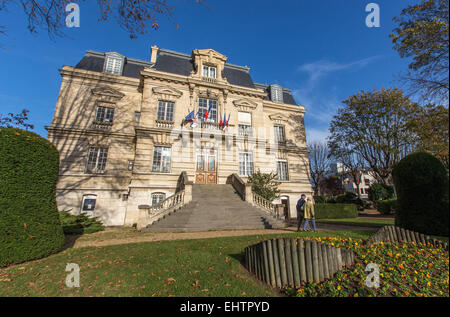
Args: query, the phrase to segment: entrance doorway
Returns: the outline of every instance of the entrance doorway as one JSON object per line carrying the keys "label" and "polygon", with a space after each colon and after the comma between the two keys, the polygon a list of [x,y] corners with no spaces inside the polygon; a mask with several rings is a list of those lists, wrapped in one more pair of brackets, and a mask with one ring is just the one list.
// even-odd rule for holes
{"label": "entrance doorway", "polygon": [[289,221],[290,220],[289,205],[289,197],[285,196],[281,196],[283,197],[280,197],[281,203],[283,206],[283,212],[285,220]]}
{"label": "entrance doorway", "polygon": [[197,155],[196,164],[196,171],[195,184],[217,184],[217,157],[216,152],[213,148],[209,150],[204,150],[198,151]]}

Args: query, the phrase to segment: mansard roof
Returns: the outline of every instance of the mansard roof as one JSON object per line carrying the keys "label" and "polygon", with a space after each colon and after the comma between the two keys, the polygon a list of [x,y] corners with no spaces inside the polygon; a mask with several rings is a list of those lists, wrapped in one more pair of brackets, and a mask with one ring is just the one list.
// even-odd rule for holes
{"label": "mansard roof", "polygon": [[[194,69],[194,63],[191,55],[189,55],[165,49],[159,49],[156,63],[153,64],[145,61],[129,58],[125,58],[125,62],[122,75],[127,77],[140,78],[140,72],[145,68],[151,68],[163,72],[171,73],[185,76],[189,76]],[[266,100],[270,100],[270,86],[261,84],[254,83],[249,73],[249,68],[245,66],[241,66],[225,63],[222,75],[225,77],[230,84],[250,88],[255,88],[262,89],[268,93]],[[105,54],[94,51],[87,51],[85,55],[75,67],[75,68],[99,72],[103,72]],[[283,103],[297,105],[290,90],[283,88]]]}

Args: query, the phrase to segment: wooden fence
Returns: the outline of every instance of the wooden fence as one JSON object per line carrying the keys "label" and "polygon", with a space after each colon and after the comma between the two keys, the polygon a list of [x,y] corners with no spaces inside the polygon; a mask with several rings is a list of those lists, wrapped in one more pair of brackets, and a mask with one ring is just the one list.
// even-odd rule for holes
{"label": "wooden fence", "polygon": [[430,245],[436,248],[442,248],[448,251],[448,244],[440,240],[430,238],[429,236],[413,231],[402,228],[395,226],[385,226],[380,229],[368,239],[367,244],[368,245],[381,242],[413,242],[417,244]]}
{"label": "wooden fence", "polygon": [[312,240],[307,240],[291,238],[279,238],[277,239],[267,240],[245,248],[245,266],[251,273],[255,274],[257,278],[273,287],[281,288],[284,287],[300,287],[301,283],[312,282],[319,282],[330,278],[337,272],[346,267],[350,267],[355,263],[356,257],[352,251],[335,247]]}

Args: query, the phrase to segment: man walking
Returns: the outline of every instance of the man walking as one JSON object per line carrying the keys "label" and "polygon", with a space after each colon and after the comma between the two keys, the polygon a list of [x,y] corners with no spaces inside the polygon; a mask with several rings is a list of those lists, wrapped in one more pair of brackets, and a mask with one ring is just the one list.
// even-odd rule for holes
{"label": "man walking", "polygon": [[301,229],[301,225],[303,221],[304,215],[303,207],[306,201],[305,202],[306,195],[304,194],[302,194],[300,199],[298,201],[296,206],[297,214],[297,220],[298,222],[297,227],[297,231],[298,233]]}

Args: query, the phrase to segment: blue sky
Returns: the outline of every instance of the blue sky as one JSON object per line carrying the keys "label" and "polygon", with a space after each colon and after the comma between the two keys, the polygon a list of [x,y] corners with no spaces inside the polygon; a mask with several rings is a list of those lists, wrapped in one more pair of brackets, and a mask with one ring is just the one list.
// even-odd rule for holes
{"label": "blue sky", "polygon": [[[393,49],[389,35],[394,27],[392,18],[399,15],[402,9],[417,1],[395,0],[370,1],[356,0],[246,0],[207,0],[207,6],[193,4],[191,0],[171,0],[175,7],[175,12],[172,18],[181,27],[177,28],[172,23],[161,17],[160,29],[131,40],[128,34],[112,22],[97,22],[98,12],[94,1],[90,0],[81,4],[81,27],[66,30],[67,37],[50,40],[44,30],[36,35],[30,34],[26,28],[26,21],[19,6],[11,7],[8,12],[0,12],[0,25],[7,25],[8,37],[0,37],[0,43],[5,47],[0,50],[0,113],[19,112],[25,108],[30,110],[30,123],[35,125],[34,131],[46,137],[47,133],[43,126],[50,125],[61,81],[58,70],[64,65],[75,65],[82,57],[86,50],[117,51],[131,58],[150,60],[150,45],[190,54],[192,49],[212,48],[227,56],[230,63],[249,66],[251,76],[255,82],[268,84],[277,83],[292,90],[297,103],[305,106],[307,110],[305,119],[308,141],[324,140],[328,133],[329,122],[344,99],[361,90],[377,89],[398,85],[396,80],[401,72],[406,71],[408,61],[400,58]],[[376,2],[380,8],[380,28],[368,28],[365,24],[366,15],[365,6],[371,2]]]}

